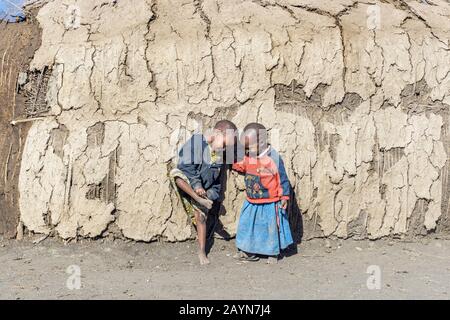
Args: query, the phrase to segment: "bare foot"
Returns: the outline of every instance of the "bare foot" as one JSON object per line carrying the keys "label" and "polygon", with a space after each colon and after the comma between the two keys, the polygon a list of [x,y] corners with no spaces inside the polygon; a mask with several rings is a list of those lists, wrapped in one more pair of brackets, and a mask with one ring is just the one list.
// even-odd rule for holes
{"label": "bare foot", "polygon": [[208,210],[212,208],[213,203],[214,202],[210,200],[210,199],[198,197],[197,202],[201,205],[208,209]]}
{"label": "bare foot", "polygon": [[198,255],[200,263],[200,265],[206,265],[210,263],[210,262],[205,253],[203,252],[199,252]]}
{"label": "bare foot", "polygon": [[273,256],[269,256],[271,257],[268,257],[267,262],[267,264],[277,264],[278,262],[278,258]]}

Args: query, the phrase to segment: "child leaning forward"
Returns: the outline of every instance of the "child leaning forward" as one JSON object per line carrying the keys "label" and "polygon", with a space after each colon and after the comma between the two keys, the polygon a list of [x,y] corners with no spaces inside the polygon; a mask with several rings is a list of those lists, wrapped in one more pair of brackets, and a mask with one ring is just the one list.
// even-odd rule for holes
{"label": "child leaning forward", "polygon": [[179,197],[187,214],[196,228],[199,247],[198,253],[200,264],[209,264],[209,260],[206,254],[206,221],[214,202],[218,202],[221,189],[220,173],[224,168],[223,154],[225,149],[230,146],[234,145],[237,128],[231,121],[225,120],[218,121],[211,132],[204,134],[195,134],[184,144],[179,153],[179,161],[177,167],[170,171],[171,182]]}

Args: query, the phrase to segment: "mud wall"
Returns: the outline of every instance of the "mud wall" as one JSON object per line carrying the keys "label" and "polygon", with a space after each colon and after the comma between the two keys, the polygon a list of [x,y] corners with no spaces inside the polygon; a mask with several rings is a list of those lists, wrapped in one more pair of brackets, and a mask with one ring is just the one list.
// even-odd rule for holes
{"label": "mud wall", "polygon": [[[37,18],[43,30],[42,43],[31,64],[31,70],[48,72],[45,118],[34,120],[26,140],[19,181],[21,222],[32,232],[51,234],[67,239],[113,235],[147,241],[162,237],[170,241],[182,240],[192,236],[191,228],[169,184],[166,171],[173,163],[177,144],[194,131],[210,126],[216,119],[229,118],[242,128],[248,121],[259,121],[271,128],[271,140],[284,158],[296,199],[290,204],[293,227],[303,229],[304,238],[323,236],[377,238],[385,236],[422,234],[449,227],[449,188],[450,22],[450,7],[447,1],[433,0],[433,6],[416,1],[318,1],[296,0],[261,1],[223,0],[147,0],[66,0],[48,2],[39,12]],[[242,178],[228,171],[221,220],[227,232],[234,234],[239,209],[244,197]]]}
{"label": "mud wall", "polygon": [[28,122],[18,126],[13,126],[9,123],[25,114],[25,104],[27,100],[25,88],[19,88],[18,81],[19,73],[26,74],[34,52],[40,47],[41,32],[38,24],[31,12],[28,20],[19,24],[0,21],[0,234],[6,237],[15,237],[20,215],[18,201],[19,196],[18,187],[18,179],[20,171],[21,155],[29,127]]}

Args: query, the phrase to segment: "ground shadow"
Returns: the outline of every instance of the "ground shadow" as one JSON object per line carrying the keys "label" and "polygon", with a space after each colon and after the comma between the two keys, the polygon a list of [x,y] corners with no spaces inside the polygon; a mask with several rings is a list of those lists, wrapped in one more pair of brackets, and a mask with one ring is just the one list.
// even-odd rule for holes
{"label": "ground shadow", "polygon": [[225,229],[221,222],[219,217],[226,214],[226,210],[223,205],[223,201],[225,197],[227,182],[227,174],[228,170],[231,170],[231,165],[226,165],[223,171],[222,170],[220,179],[222,188],[221,189],[219,200],[214,202],[214,204],[208,215],[207,224],[206,222],[207,232],[207,238],[206,253],[208,254],[214,244],[215,234],[219,235],[219,238],[223,239],[227,241],[233,238]]}
{"label": "ground shadow", "polygon": [[291,231],[293,238],[293,244],[281,252],[280,257],[281,258],[289,257],[298,253],[298,246],[301,242],[303,237],[303,219],[301,210],[298,203],[295,190],[291,186],[291,191],[290,200],[288,204],[288,210],[289,222]]}

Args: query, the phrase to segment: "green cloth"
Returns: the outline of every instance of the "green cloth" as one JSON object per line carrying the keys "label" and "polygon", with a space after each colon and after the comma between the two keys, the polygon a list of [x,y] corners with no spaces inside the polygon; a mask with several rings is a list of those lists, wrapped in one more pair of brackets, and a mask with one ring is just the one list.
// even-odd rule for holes
{"label": "green cloth", "polygon": [[190,219],[193,224],[196,225],[195,211],[199,211],[205,218],[209,210],[200,205],[189,196],[184,191],[180,190],[176,184],[175,179],[180,178],[189,183],[189,180],[183,172],[177,168],[175,168],[170,171],[169,176],[171,183],[179,198],[181,202],[186,213]]}

